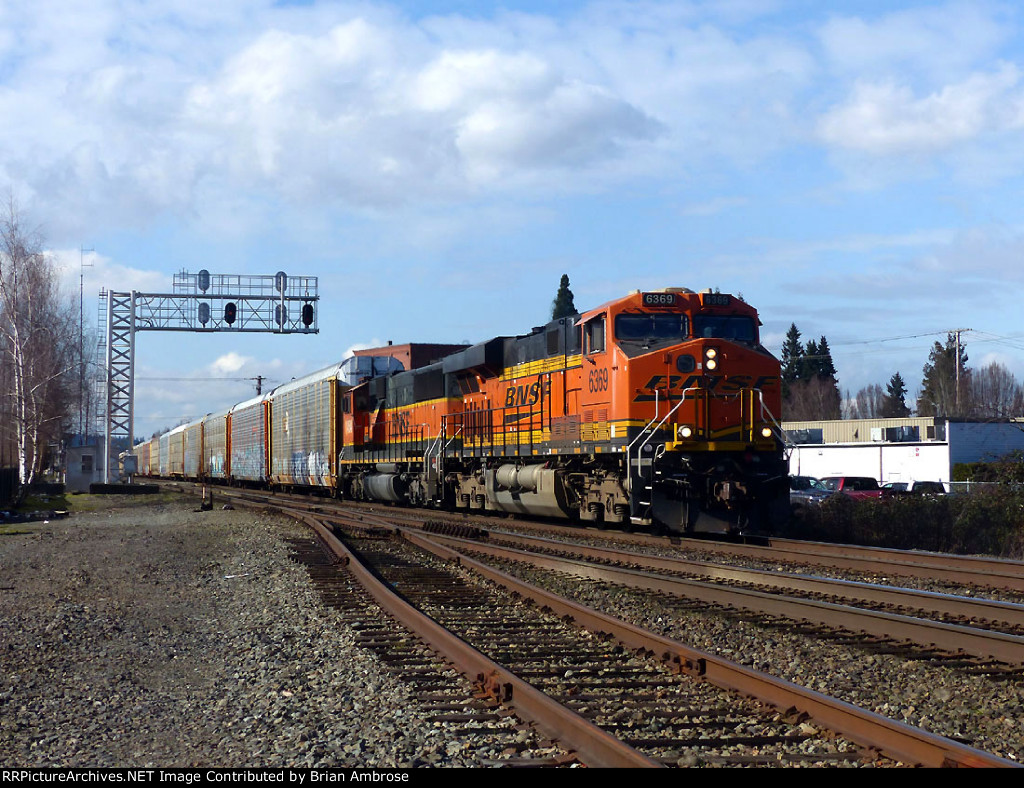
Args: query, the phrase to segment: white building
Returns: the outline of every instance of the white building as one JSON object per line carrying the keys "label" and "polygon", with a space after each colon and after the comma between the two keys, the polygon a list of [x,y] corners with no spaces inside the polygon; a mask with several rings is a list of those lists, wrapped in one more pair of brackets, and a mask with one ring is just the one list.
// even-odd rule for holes
{"label": "white building", "polygon": [[941,481],[949,485],[955,464],[997,460],[1015,450],[1024,450],[1024,420],[974,421],[932,417],[907,417],[909,418],[789,422],[781,424],[793,446],[790,458],[790,474],[820,477],[843,475],[874,477],[881,484],[894,481]]}

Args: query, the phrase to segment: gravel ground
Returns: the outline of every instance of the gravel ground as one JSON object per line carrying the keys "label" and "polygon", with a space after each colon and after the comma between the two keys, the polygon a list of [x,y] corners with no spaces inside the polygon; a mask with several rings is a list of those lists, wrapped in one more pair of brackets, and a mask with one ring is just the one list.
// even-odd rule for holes
{"label": "gravel ground", "polygon": [[[211,766],[388,767],[475,765],[465,747],[418,711],[407,689],[367,651],[355,646],[352,633],[333,611],[325,609],[307,579],[305,569],[289,560],[283,539],[302,532],[293,522],[242,510],[195,512],[195,502],[162,498],[60,520],[0,529],[0,763],[5,766],[160,767]],[[904,720],[1017,760],[1024,758],[1024,687],[1020,681],[998,682],[891,656],[866,654],[790,633],[708,615],[670,614],[657,604],[620,590],[571,580],[546,583],[689,643]]]}
{"label": "gravel ground", "polygon": [[301,567],[289,560],[283,536],[300,531],[294,523],[242,510],[197,512],[193,502],[163,498],[131,506],[5,529],[0,538],[0,764],[9,767],[171,767],[204,766],[397,767],[465,764],[449,754],[443,730],[416,711],[408,690],[370,654],[354,645],[352,633],[318,599]]}

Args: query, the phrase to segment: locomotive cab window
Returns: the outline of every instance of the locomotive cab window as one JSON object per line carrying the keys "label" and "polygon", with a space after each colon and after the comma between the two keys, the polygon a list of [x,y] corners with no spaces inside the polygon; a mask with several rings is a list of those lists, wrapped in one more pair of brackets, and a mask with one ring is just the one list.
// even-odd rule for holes
{"label": "locomotive cab window", "polygon": [[694,336],[698,338],[717,338],[747,343],[756,342],[757,333],[754,321],[751,317],[739,315],[715,315],[699,314],[694,316]]}
{"label": "locomotive cab window", "polygon": [[618,341],[635,341],[650,344],[665,340],[680,340],[688,337],[689,329],[687,316],[679,314],[632,314],[625,313],[615,316],[615,336]]}
{"label": "locomotive cab window", "polygon": [[603,315],[586,323],[583,328],[584,347],[583,351],[586,355],[605,351],[605,317]]}

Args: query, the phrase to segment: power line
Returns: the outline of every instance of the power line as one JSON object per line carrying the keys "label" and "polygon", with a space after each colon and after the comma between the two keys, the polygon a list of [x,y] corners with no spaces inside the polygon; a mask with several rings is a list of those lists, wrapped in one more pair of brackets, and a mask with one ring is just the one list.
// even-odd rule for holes
{"label": "power line", "polygon": [[944,334],[950,335],[965,332],[973,331],[973,329],[965,328],[961,329],[955,329],[940,331],[927,332],[918,334],[874,339],[851,342],[836,342],[833,346],[842,346],[866,344],[870,344],[919,338]]}

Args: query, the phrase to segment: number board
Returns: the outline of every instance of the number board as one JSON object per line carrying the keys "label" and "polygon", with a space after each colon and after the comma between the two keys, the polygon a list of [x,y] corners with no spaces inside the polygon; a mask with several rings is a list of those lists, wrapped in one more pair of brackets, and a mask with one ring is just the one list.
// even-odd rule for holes
{"label": "number board", "polygon": [[703,295],[702,303],[705,305],[714,306],[728,306],[731,302],[731,296],[726,294],[712,293],[708,293]]}
{"label": "number board", "polygon": [[677,295],[674,293],[664,293],[651,292],[642,294],[642,302],[644,306],[663,307],[669,307],[676,306],[677,302]]}

